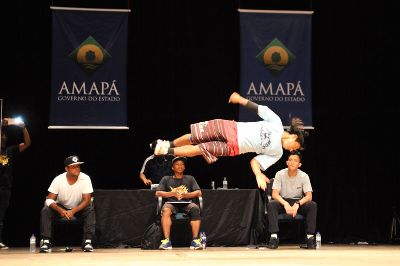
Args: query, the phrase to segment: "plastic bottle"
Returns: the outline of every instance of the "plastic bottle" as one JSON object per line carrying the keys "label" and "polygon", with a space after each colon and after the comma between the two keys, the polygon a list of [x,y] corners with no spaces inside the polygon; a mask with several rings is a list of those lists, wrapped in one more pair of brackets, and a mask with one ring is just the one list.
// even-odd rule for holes
{"label": "plastic bottle", "polygon": [[321,234],[318,232],[317,231],[316,238],[316,249],[320,249],[321,247]]}
{"label": "plastic bottle", "polygon": [[226,177],[224,177],[223,180],[223,189],[228,189],[228,182]]}
{"label": "plastic bottle", "polygon": [[34,234],[32,234],[32,236],[30,238],[30,251],[31,253],[35,253],[36,251],[36,238]]}
{"label": "plastic bottle", "polygon": [[202,248],[205,249],[206,249],[206,243],[207,239],[206,241],[206,236],[205,232],[201,232],[200,235],[201,242],[202,244]]}

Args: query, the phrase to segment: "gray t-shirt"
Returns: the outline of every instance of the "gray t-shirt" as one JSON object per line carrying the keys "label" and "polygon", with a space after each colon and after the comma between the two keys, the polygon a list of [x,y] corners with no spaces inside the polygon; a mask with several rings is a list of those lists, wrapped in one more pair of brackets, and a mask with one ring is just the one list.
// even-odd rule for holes
{"label": "gray t-shirt", "polygon": [[299,169],[297,171],[297,175],[294,177],[288,177],[288,168],[280,170],[276,173],[272,188],[280,191],[280,195],[284,198],[301,199],[306,192],[313,192],[310,180],[308,174],[307,174]]}

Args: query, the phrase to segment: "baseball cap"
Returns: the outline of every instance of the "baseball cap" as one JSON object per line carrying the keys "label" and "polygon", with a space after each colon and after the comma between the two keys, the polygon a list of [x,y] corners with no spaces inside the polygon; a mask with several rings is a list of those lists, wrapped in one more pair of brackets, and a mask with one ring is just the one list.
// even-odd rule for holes
{"label": "baseball cap", "polygon": [[85,162],[80,161],[79,157],[75,155],[67,157],[64,161],[64,166],[68,166],[80,164],[82,164]]}
{"label": "baseball cap", "polygon": [[187,158],[183,156],[178,156],[174,158],[173,157],[172,164],[173,164],[177,161],[181,161],[186,165]]}

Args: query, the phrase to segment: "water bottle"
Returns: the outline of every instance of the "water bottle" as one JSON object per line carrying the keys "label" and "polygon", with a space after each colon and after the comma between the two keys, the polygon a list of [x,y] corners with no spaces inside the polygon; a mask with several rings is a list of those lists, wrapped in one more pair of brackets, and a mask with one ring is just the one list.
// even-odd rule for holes
{"label": "water bottle", "polygon": [[224,177],[223,180],[223,189],[228,189],[228,182],[226,177]]}
{"label": "water bottle", "polygon": [[320,249],[321,247],[321,234],[318,232],[317,231],[316,238],[316,249]]}
{"label": "water bottle", "polygon": [[200,235],[202,247],[204,249],[206,249],[206,236],[205,232],[201,232]]}
{"label": "water bottle", "polygon": [[211,184],[212,191],[213,190],[215,189],[215,181],[212,181]]}
{"label": "water bottle", "polygon": [[30,238],[30,251],[31,253],[35,253],[36,251],[36,238],[34,234],[32,234],[32,236]]}

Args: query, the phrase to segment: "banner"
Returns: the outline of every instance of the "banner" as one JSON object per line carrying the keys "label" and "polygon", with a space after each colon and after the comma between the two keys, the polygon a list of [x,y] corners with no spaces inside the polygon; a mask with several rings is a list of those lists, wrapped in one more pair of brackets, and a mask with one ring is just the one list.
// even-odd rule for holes
{"label": "banner", "polygon": [[[291,117],[297,116],[302,119],[306,128],[313,128],[312,123],[311,67],[311,19],[312,11],[288,11],[246,10],[240,9],[240,57],[241,61],[240,72],[240,93],[248,99],[259,104],[265,105],[272,109],[281,119],[285,128],[289,126]],[[239,121],[255,121],[260,120],[258,116],[245,108],[240,108],[239,115]]]}
{"label": "banner", "polygon": [[49,128],[118,129],[127,129],[127,44],[128,10],[114,9],[98,9],[55,7],[51,7],[52,13],[52,54],[51,77],[51,94],[49,124]]}

